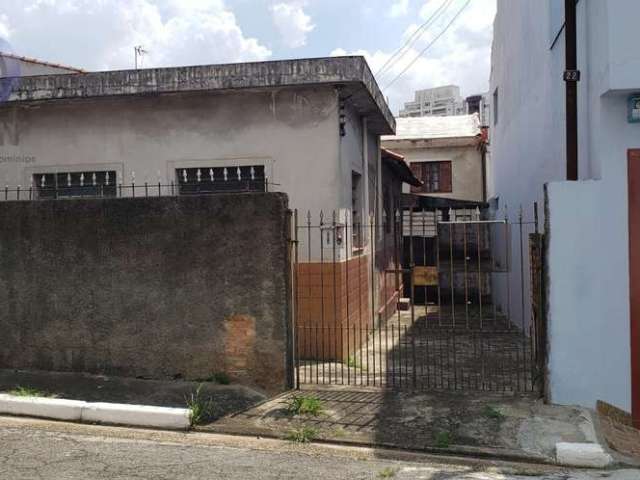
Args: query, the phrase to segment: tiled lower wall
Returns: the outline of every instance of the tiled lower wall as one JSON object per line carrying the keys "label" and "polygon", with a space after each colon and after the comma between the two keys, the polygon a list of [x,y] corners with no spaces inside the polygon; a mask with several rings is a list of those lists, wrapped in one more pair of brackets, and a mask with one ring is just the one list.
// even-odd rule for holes
{"label": "tiled lower wall", "polygon": [[297,313],[296,317],[297,349],[300,358],[322,360],[347,360],[350,354],[365,341],[367,332],[374,324],[370,302],[371,288],[371,267],[368,255],[360,255],[345,262],[327,263],[301,263],[296,265],[296,289]]}

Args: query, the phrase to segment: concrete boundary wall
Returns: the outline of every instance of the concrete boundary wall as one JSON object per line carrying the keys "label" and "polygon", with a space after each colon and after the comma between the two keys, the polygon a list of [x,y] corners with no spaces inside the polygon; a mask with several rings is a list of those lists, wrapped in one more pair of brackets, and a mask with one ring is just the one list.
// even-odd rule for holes
{"label": "concrete boundary wall", "polygon": [[225,371],[233,381],[275,393],[291,386],[290,345],[290,302],[289,218],[286,195],[276,193],[102,200],[71,200],[0,203],[0,341],[0,368],[12,368],[99,373],[156,378],[202,378]]}
{"label": "concrete boundary wall", "polygon": [[[593,408],[598,400],[603,400],[630,412],[631,402],[629,305],[628,298],[629,278],[628,269],[615,268],[615,262],[620,254],[629,256],[627,251],[619,252],[612,249],[614,233],[626,229],[616,211],[611,211],[605,199],[609,193],[603,181],[582,181],[578,182],[551,182],[546,187],[546,200],[548,247],[547,268],[548,280],[549,384],[550,401],[561,404],[578,404]],[[626,213],[626,205],[619,205],[620,209]],[[618,299],[627,297],[627,302]]]}

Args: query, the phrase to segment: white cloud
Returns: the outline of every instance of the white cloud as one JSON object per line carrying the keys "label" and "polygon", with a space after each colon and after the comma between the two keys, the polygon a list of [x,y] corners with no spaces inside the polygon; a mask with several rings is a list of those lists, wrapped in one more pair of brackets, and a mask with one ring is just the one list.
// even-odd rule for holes
{"label": "white cloud", "polygon": [[[495,0],[474,0],[448,31],[420,57],[420,51],[426,47],[449,22],[465,2],[458,0],[445,15],[433,24],[415,44],[395,63],[386,71],[375,76],[383,93],[389,100],[392,110],[396,115],[405,102],[411,101],[415,90],[450,84],[460,85],[464,96],[481,93],[488,89],[493,18],[496,10]],[[379,50],[375,51],[361,50],[347,52],[343,49],[336,49],[330,54],[335,55],[353,54],[365,56],[374,73],[378,72],[391,57],[393,50]],[[407,28],[403,40],[393,47],[399,48],[416,29],[417,25],[412,25]],[[387,87],[416,58],[415,63],[400,77],[391,86]],[[425,4],[433,10],[432,1]],[[428,18],[428,12],[424,18]]]}
{"label": "white cloud", "polygon": [[0,14],[0,40],[4,39],[5,41],[9,38],[10,34],[10,32],[8,26],[8,19],[6,15],[4,14]]}
{"label": "white cloud", "polygon": [[4,11],[12,34],[11,41],[16,53],[69,64],[88,69],[133,68],[133,46],[142,44],[149,53],[144,59],[143,67],[217,63],[222,62],[262,60],[271,57],[271,51],[255,39],[246,37],[238,25],[235,17],[222,0],[28,0],[21,2],[10,0],[0,0],[0,10]]}
{"label": "white cloud", "polygon": [[389,13],[390,17],[400,17],[406,15],[408,12],[409,4],[409,0],[395,0],[391,6]]}
{"label": "white cloud", "polygon": [[294,1],[289,3],[283,2],[275,4],[271,7],[272,19],[286,46],[293,48],[297,48],[306,45],[307,35],[316,28],[312,23],[311,17],[305,13],[302,4]]}

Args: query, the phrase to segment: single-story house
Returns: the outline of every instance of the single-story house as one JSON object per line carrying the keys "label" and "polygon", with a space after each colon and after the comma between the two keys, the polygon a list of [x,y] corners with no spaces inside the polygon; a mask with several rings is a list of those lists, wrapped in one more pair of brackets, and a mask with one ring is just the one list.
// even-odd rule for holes
{"label": "single-story house", "polygon": [[[86,197],[110,198],[151,195],[180,195],[273,190],[287,193],[290,207],[296,210],[294,234],[298,251],[296,307],[298,322],[312,325],[329,323],[340,325],[372,323],[375,319],[372,309],[388,300],[375,298],[376,243],[371,237],[378,235],[372,225],[382,219],[382,192],[399,194],[401,180],[418,185],[405,163],[400,168],[381,154],[380,136],[395,134],[395,121],[364,57],[337,57],[312,59],[101,72],[42,70],[35,76],[14,77],[0,106],[1,144],[0,178],[8,186],[0,200],[55,199]],[[21,70],[32,64],[45,67],[47,63],[23,60]],[[336,290],[323,287],[335,275]]]}

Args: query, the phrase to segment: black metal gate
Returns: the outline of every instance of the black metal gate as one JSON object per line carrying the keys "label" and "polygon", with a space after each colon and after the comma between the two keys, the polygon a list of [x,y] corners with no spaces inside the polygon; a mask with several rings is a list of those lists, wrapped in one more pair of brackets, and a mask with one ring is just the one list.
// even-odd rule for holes
{"label": "black metal gate", "polygon": [[314,219],[309,213],[301,222],[296,212],[294,224],[295,245],[294,262],[295,339],[294,358],[297,384],[379,386],[435,390],[473,390],[507,392],[540,392],[546,330],[542,313],[542,236],[538,233],[537,211],[532,221],[525,221],[521,212],[513,223],[507,219],[489,220],[477,210],[424,211],[404,210],[377,222],[373,217],[365,224],[334,213],[329,220],[322,215]]}

